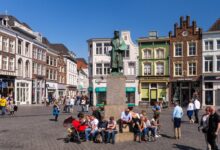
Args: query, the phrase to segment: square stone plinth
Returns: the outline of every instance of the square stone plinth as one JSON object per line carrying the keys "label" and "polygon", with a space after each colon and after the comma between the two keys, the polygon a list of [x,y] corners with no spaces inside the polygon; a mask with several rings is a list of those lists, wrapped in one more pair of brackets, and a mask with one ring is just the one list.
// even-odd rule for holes
{"label": "square stone plinth", "polygon": [[106,104],[109,105],[123,105],[125,104],[126,96],[125,87],[126,81],[126,77],[123,75],[109,75],[107,78],[107,97]]}
{"label": "square stone plinth", "polygon": [[104,116],[107,121],[112,115],[114,117],[117,122],[119,118],[120,120],[121,112],[123,112],[125,109],[126,108],[128,107],[124,104],[125,105],[108,105],[104,106]]}

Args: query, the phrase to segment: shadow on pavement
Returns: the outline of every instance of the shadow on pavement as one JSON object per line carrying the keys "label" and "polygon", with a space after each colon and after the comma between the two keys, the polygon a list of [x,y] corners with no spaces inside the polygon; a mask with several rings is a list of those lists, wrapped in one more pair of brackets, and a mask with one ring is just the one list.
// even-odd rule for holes
{"label": "shadow on pavement", "polygon": [[202,150],[200,149],[199,149],[192,147],[184,145],[178,144],[174,144],[174,146],[173,147],[178,149],[181,150]]}
{"label": "shadow on pavement", "polygon": [[169,139],[175,139],[173,137],[165,134],[160,134],[161,136]]}

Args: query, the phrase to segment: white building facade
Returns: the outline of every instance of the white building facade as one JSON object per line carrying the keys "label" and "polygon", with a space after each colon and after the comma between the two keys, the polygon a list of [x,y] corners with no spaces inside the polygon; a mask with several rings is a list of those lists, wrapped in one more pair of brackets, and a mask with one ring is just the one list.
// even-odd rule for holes
{"label": "white building facade", "polygon": [[[89,88],[88,88],[90,100],[93,105],[101,104],[106,103],[106,90],[107,92],[106,83],[107,75],[109,75],[111,71],[110,68],[110,58],[109,51],[111,51],[111,38],[98,38],[96,39],[92,39],[88,40],[89,58],[88,62],[89,66]],[[138,81],[136,77],[138,68],[137,65],[138,65],[137,60],[138,51],[138,47],[132,42],[129,31],[122,31],[121,34],[121,38],[123,38],[128,47],[128,49],[124,54],[124,60],[123,58],[124,66],[123,72],[126,77],[127,77],[126,84],[126,101],[127,103],[131,103],[137,105],[139,100],[138,90],[137,92]]]}
{"label": "white building facade", "polygon": [[74,58],[70,55],[72,57],[65,57],[64,60],[66,63],[66,79],[67,91],[67,95],[70,96],[75,96],[77,92],[77,73],[78,75],[77,68],[77,64]]}
{"label": "white building facade", "polygon": [[203,35],[203,81],[203,86],[202,84],[203,90],[203,106],[212,105],[216,106],[220,106],[220,98],[219,100],[220,94],[220,30],[213,31],[212,29],[212,31],[204,32]]}

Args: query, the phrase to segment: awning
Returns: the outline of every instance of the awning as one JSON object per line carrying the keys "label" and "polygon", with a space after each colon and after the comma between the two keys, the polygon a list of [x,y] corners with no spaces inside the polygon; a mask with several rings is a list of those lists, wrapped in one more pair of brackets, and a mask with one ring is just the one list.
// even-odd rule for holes
{"label": "awning", "polygon": [[88,90],[89,92],[93,92],[93,88],[91,87],[89,87]]}
{"label": "awning", "polygon": [[135,92],[136,90],[136,88],[134,87],[126,87],[126,92]]}
{"label": "awning", "polygon": [[95,92],[106,92],[106,87],[97,87],[96,89],[95,87]]}

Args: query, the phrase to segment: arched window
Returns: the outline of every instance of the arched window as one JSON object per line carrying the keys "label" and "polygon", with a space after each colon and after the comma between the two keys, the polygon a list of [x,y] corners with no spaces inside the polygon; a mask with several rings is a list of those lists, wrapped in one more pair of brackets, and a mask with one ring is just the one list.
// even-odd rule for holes
{"label": "arched window", "polygon": [[28,78],[30,77],[30,64],[28,60],[27,60],[25,64],[25,77]]}
{"label": "arched window", "polygon": [[152,51],[150,49],[146,49],[142,52],[145,52],[143,53],[144,55],[143,56],[145,59],[152,58]]}
{"label": "arched window", "polygon": [[164,49],[159,48],[159,49],[156,50],[156,57],[159,58],[164,58]]}
{"label": "arched window", "polygon": [[23,62],[21,58],[18,60],[18,76],[22,76],[23,72],[23,64],[22,66]]}

